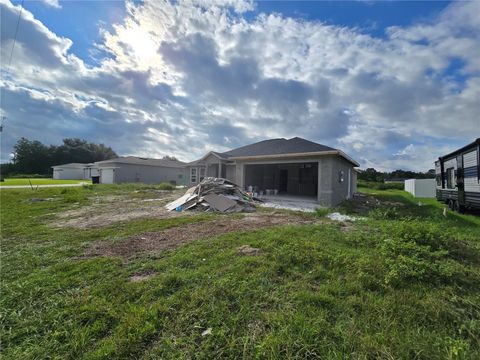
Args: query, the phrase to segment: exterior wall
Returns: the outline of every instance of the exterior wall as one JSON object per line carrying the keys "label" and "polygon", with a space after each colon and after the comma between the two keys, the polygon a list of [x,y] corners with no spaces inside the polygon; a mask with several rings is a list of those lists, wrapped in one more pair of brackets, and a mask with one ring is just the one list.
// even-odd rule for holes
{"label": "exterior wall", "polygon": [[[137,165],[133,164],[109,163],[109,167],[115,167],[114,172],[114,177],[113,181],[116,183],[131,183],[135,182],[142,183],[149,183],[174,182],[178,185],[185,184],[186,180],[185,174],[186,172],[184,168],[175,168],[155,166]],[[108,168],[100,168],[101,173],[101,183],[108,183],[103,180],[105,179],[109,179],[109,175],[106,175]]]}
{"label": "exterior wall", "polygon": [[235,175],[236,170],[236,166],[232,164],[233,165],[228,164],[227,166],[226,164],[226,174],[225,178],[232,182],[236,183],[236,173]]}
{"label": "exterior wall", "polygon": [[57,167],[53,169],[53,179],[58,180],[80,180],[84,179],[83,174],[83,168],[67,168]]}
{"label": "exterior wall", "polygon": [[431,198],[435,198],[436,193],[435,189],[436,185],[435,184],[435,179],[410,179],[405,181],[405,191],[411,193],[414,197]]}
{"label": "exterior wall", "polygon": [[351,163],[344,159],[338,156],[329,156],[324,159],[326,164],[323,176],[320,169],[318,174],[325,178],[330,176],[330,181],[322,181],[322,189],[323,197],[319,199],[319,202],[327,206],[337,206],[343,201],[352,197],[356,187],[356,178],[354,169]]}

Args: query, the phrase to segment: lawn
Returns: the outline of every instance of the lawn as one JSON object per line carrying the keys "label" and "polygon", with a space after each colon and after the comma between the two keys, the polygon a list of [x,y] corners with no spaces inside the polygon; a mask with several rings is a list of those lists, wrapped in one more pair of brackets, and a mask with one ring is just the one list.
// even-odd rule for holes
{"label": "lawn", "polygon": [[[433,200],[418,200],[399,190],[361,190],[380,203],[369,209],[354,202],[345,203],[339,211],[365,217],[360,221],[345,225],[322,218],[323,212],[298,218],[308,221],[265,228],[250,227],[212,237],[205,237],[165,250],[133,253],[129,256],[89,255],[87,250],[105,246],[119,246],[133,236],[139,240],[177,228],[185,230],[195,224],[211,226],[217,222],[234,222],[244,215],[201,214],[196,216],[140,217],[86,228],[59,226],[65,214],[77,215],[87,206],[93,209],[92,219],[113,206],[126,207],[136,203],[142,210],[164,192],[139,185],[103,185],[74,188],[24,189],[13,189],[1,193],[2,252],[1,257],[1,355],[3,359],[59,358],[64,359],[112,359],[116,358],[161,359],[253,359],[480,359],[480,218],[472,215],[442,214],[442,205]],[[260,250],[253,256],[241,254],[238,249],[245,244]],[[279,216],[278,211],[264,210],[258,213],[272,217]]]}
{"label": "lawn", "polygon": [[24,185],[29,186],[30,184],[34,185],[45,185],[76,184],[84,182],[87,183],[91,183],[91,180],[56,180],[49,178],[8,178],[3,181],[5,182],[0,182],[0,186],[11,186]]}

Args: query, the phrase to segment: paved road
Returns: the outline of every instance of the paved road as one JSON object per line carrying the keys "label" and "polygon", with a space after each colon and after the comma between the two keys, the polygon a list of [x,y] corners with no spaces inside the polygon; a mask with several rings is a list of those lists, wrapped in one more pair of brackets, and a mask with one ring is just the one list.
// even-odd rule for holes
{"label": "paved road", "polygon": [[[67,184],[50,184],[36,185],[34,184],[32,185],[34,189],[38,188],[42,188],[63,187],[76,187],[90,184],[86,182],[81,182],[83,183]],[[13,185],[11,186],[0,186],[0,189],[31,189],[31,185]]]}

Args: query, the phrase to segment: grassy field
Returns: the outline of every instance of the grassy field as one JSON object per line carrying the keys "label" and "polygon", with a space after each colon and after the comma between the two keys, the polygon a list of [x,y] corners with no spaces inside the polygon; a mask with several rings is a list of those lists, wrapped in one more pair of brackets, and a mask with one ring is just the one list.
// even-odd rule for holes
{"label": "grassy field", "polygon": [[49,178],[31,178],[33,179],[25,178],[12,178],[10,179],[8,178],[3,181],[5,182],[0,182],[0,187],[4,186],[8,186],[25,185],[29,187],[30,183],[35,186],[36,185],[52,185],[59,184],[57,185],[64,184],[76,184],[84,182],[87,183],[91,183],[91,180],[56,180]]}
{"label": "grassy field", "polygon": [[[86,256],[86,251],[98,243],[119,246],[133,236],[146,236],[179,227],[186,229],[193,224],[212,224],[216,221],[233,221],[244,215],[210,215],[136,218],[89,228],[60,227],[61,216],[92,206],[95,217],[115,204],[151,204],[155,195],[148,187],[111,185],[60,189],[16,190],[1,193],[2,252],[1,257],[1,354],[3,359],[115,359],[120,358],[155,359],[240,359],[480,359],[480,218],[472,215],[442,214],[442,206],[434,200],[418,200],[399,190],[373,190],[361,188],[365,195],[363,201],[346,203],[340,210],[366,219],[344,225],[321,217],[325,212],[302,216],[313,223],[283,225],[269,228],[240,230],[213,237],[205,237],[166,251],[137,253],[132,256]],[[241,255],[237,249],[245,244],[258,249],[256,256]],[[278,212],[260,211],[272,217]],[[47,201],[31,201],[43,197]]]}

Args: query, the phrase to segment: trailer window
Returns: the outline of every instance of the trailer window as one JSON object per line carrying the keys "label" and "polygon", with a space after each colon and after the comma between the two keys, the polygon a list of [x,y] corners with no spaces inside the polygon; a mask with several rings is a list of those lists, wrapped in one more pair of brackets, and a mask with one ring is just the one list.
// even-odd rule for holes
{"label": "trailer window", "polygon": [[450,168],[446,170],[447,180],[447,188],[449,189],[453,189],[455,186],[455,177],[454,168]]}

